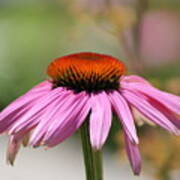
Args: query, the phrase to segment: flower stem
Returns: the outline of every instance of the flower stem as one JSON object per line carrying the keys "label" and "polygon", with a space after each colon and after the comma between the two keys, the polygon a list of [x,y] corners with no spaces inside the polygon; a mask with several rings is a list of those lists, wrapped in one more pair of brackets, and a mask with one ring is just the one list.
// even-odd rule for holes
{"label": "flower stem", "polygon": [[86,171],[86,180],[103,180],[102,163],[101,155],[101,151],[95,151],[91,146],[89,132],[89,122],[87,118],[85,122],[80,129],[81,135],[82,147],[84,155],[84,160]]}
{"label": "flower stem", "polygon": [[95,180],[103,180],[103,176],[102,163],[102,156],[101,151],[94,151],[93,153],[94,161],[95,175]]}

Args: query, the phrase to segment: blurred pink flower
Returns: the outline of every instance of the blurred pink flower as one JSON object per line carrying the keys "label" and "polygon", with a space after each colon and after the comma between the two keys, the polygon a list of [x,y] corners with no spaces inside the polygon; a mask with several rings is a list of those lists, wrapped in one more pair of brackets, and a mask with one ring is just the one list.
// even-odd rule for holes
{"label": "blurred pink flower", "polygon": [[150,65],[161,65],[165,63],[170,63],[174,60],[176,60],[180,58],[180,27],[179,14],[169,11],[152,11],[154,12],[149,12],[145,14],[144,19],[142,23],[140,40],[141,44],[141,51],[142,57],[147,64]]}
{"label": "blurred pink flower", "polygon": [[48,73],[52,80],[42,82],[24,95],[16,100],[1,112],[0,117],[0,133],[7,132],[10,136],[10,140],[7,157],[9,162],[13,164],[15,156],[23,140],[31,133],[29,144],[35,147],[42,145],[49,147],[53,147],[62,142],[80,128],[82,124],[89,115],[89,124],[90,140],[93,148],[97,149],[101,149],[107,138],[111,126],[112,116],[112,111],[115,111],[123,127],[126,151],[134,173],[139,175],[141,167],[141,160],[138,148],[138,139],[135,126],[132,108],[136,109],[154,123],[160,126],[170,132],[175,134],[179,134],[180,124],[180,120],[178,116],[180,113],[180,98],[176,96],[159,90],[153,87],[149,82],[138,76],[133,75],[129,76],[125,76],[125,67],[121,61],[111,56],[94,53],[79,53],[62,57],[57,59],[50,64],[48,68]]}

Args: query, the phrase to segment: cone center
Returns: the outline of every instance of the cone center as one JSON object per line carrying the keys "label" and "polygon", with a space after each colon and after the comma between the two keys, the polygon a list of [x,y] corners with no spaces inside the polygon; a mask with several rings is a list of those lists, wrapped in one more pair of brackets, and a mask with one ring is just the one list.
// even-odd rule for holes
{"label": "cone center", "polygon": [[111,56],[95,53],[88,53],[85,52],[81,53],[73,54],[55,59],[48,67],[48,71],[47,72],[50,77],[51,77],[54,84],[54,87],[65,87],[69,89],[71,89],[77,92],[85,91],[90,92],[95,92],[104,90],[105,91],[117,89],[119,88],[119,80],[121,76],[125,73],[125,67],[123,63],[117,59]]}

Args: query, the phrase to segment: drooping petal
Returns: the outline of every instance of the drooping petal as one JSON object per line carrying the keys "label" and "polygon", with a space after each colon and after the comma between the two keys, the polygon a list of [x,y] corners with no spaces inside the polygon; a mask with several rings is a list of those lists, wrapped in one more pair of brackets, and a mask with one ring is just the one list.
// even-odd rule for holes
{"label": "drooping petal", "polygon": [[62,142],[66,139],[74,134],[77,130],[78,129],[79,129],[82,124],[86,119],[86,117],[87,117],[90,110],[90,106],[88,102],[85,104],[84,105],[79,113],[76,117],[77,118],[73,120],[66,124],[61,131],[60,133],[59,131],[59,135],[56,136],[53,140],[53,141],[48,144],[47,143],[48,147],[52,147]]}
{"label": "drooping petal", "polygon": [[109,93],[109,97],[111,101],[113,107],[115,111],[119,117],[119,118],[122,123],[124,129],[128,135],[131,140],[136,143],[138,143],[138,139],[135,126],[134,121],[131,110],[128,104],[125,99],[121,96],[119,92],[113,91],[115,92]]}
{"label": "drooping petal", "polygon": [[13,165],[17,154],[20,148],[22,141],[22,137],[16,136],[10,136],[9,143],[7,150],[7,154],[6,157],[7,163]]}
{"label": "drooping petal", "polygon": [[[138,92],[142,98],[147,100],[150,104],[166,116],[176,127],[180,129],[180,113],[179,115],[180,109],[180,97],[176,96],[172,94],[161,91],[157,89],[152,86],[148,86],[139,81],[139,83],[134,83],[133,84],[131,80],[131,83],[127,83],[127,82],[123,84],[122,82],[121,86],[122,88],[127,89],[131,91]],[[131,78],[130,76],[128,79],[131,79]],[[132,80],[135,79],[133,77]],[[139,79],[139,76],[138,77]]]}
{"label": "drooping petal", "polygon": [[65,93],[67,92],[61,88],[57,88],[51,91],[47,94],[42,97],[37,103],[24,114],[24,116],[20,117],[22,118],[18,120],[9,131],[10,134],[19,133],[19,131],[24,131],[31,126],[31,127],[37,125],[37,123],[39,123],[41,117],[48,108],[50,104]]}
{"label": "drooping petal", "polygon": [[143,94],[149,98],[153,99],[160,102],[162,104],[170,110],[174,112],[179,115],[180,115],[180,97],[176,96],[166,92],[161,91],[151,86],[148,86],[144,84],[140,83],[130,83],[128,84],[122,84],[122,88],[128,89],[131,90],[137,91]]}
{"label": "drooping petal", "polygon": [[45,136],[43,140],[44,141],[44,145],[46,145],[49,147],[55,146],[56,145],[63,141],[70,136],[78,129],[85,119],[89,110],[89,107],[86,105],[88,104],[87,102],[89,98],[85,93],[80,93],[80,94],[72,96],[72,100],[69,96],[68,101],[65,102],[62,108],[58,113],[56,118],[54,120],[49,127]]}
{"label": "drooping petal", "polygon": [[90,125],[90,140],[93,147],[94,148],[97,150],[101,149],[106,140],[108,136],[111,125],[112,119],[111,105],[106,93],[104,92],[102,92],[98,94],[92,94],[91,101],[91,106]]}
{"label": "drooping petal", "polygon": [[8,115],[2,120],[0,122],[0,133],[7,132],[10,127],[19,119],[27,112],[30,107],[31,109],[31,104],[30,106],[28,105],[24,107],[22,107],[14,111]]}
{"label": "drooping petal", "polygon": [[31,136],[30,140],[30,144],[34,146],[39,146],[41,142],[49,127],[54,120],[60,116],[58,112],[62,110],[61,109],[65,102],[68,101],[69,96],[71,96],[71,94],[63,93],[65,94],[63,94],[48,106],[47,110],[43,113],[39,121],[41,121],[40,122],[35,129],[32,135]]}
{"label": "drooping petal", "polygon": [[149,100],[148,102],[154,107],[166,116],[170,122],[171,121],[180,131],[180,114],[179,116],[173,112],[165,106],[162,104],[158,102],[158,100],[153,99],[149,99]]}
{"label": "drooping petal", "polygon": [[164,128],[170,132],[172,132],[178,135],[179,133],[178,129],[174,126],[174,124],[169,121],[166,116],[159,111],[155,108],[145,99],[143,99],[139,93],[137,96],[136,92],[132,92],[127,90],[123,90],[125,91],[122,91],[123,96],[127,99],[132,106],[133,106],[145,116],[155,123]]}
{"label": "drooping petal", "polygon": [[33,88],[28,92],[24,95],[19,98],[13,102],[6,108],[0,113],[0,133],[7,131],[7,130],[13,123],[24,115],[37,101],[51,89],[51,84],[48,82],[47,81],[40,83],[40,84]]}
{"label": "drooping petal", "polygon": [[48,130],[46,136],[50,136],[53,135],[58,128],[62,128],[64,124],[67,124],[65,123],[71,119],[69,118],[73,115],[74,117],[74,110],[78,111],[76,109],[76,108],[79,104],[82,101],[80,101],[82,98],[80,94],[77,95],[71,94],[70,95],[67,100],[68,101],[65,101],[61,109],[59,110],[57,116],[56,114],[56,119],[52,120],[54,121],[50,123],[52,124],[48,127]]}
{"label": "drooping petal", "polygon": [[139,150],[138,145],[134,143],[129,139],[128,135],[124,132],[124,136],[125,146],[128,157],[129,160],[132,168],[135,175],[139,175],[141,170],[141,156]]}

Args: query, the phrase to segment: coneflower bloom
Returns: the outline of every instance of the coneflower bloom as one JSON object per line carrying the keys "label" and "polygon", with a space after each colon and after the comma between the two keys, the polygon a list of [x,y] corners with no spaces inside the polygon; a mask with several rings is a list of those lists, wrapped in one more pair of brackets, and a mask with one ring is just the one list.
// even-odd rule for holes
{"label": "coneflower bloom", "polygon": [[6,132],[10,135],[10,139],[7,154],[8,162],[13,163],[16,154],[21,144],[28,139],[28,144],[37,147],[43,145],[47,147],[53,147],[65,140],[77,131],[85,120],[89,120],[89,131],[91,144],[93,148],[97,150],[101,149],[108,136],[112,121],[112,111],[118,116],[123,130],[127,154],[133,170],[135,174],[139,174],[141,167],[141,160],[138,148],[138,139],[136,131],[135,122],[132,110],[134,108],[151,121],[172,133],[178,135],[180,127],[180,98],[174,95],[156,89],[151,84],[141,77],[134,75],[125,76],[126,69],[123,63],[116,58],[106,55],[94,53],[89,53],[83,52],[62,57],[55,60],[49,65],[47,72],[51,79],[43,82],[33,88],[28,92],[16,100],[3,110],[0,115],[0,133]]}

